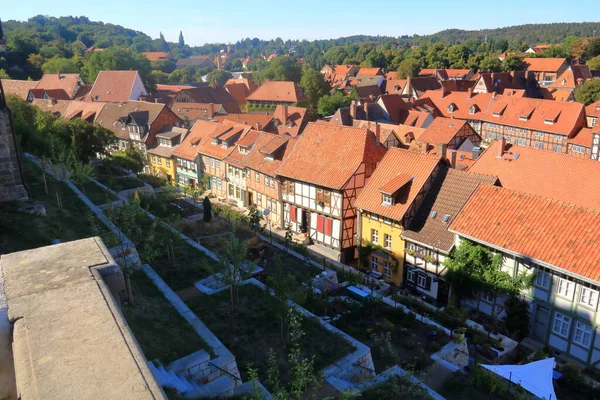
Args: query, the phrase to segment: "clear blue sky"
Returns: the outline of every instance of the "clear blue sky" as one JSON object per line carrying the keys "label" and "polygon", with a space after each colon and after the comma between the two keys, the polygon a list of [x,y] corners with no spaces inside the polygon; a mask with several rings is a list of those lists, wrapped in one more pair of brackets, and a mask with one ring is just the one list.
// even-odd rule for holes
{"label": "clear blue sky", "polygon": [[500,2],[428,0],[424,1],[386,0],[355,1],[347,0],[263,0],[247,1],[149,0],[144,1],[120,0],[104,0],[91,2],[79,0],[32,0],[18,1],[2,0],[10,3],[10,7],[2,7],[0,18],[4,20],[12,19],[23,20],[38,14],[54,16],[84,15],[93,20],[107,22],[142,31],[156,39],[161,30],[168,41],[176,41],[181,29],[187,44],[194,45],[221,42],[234,42],[245,37],[267,39],[279,37],[283,39],[324,39],[361,34],[398,36],[408,34],[427,34],[450,28],[469,29],[483,29],[530,23],[565,22],[580,22],[600,19],[593,11],[599,10],[597,1],[585,0],[579,1],[575,7],[556,0],[538,1],[508,0]]}

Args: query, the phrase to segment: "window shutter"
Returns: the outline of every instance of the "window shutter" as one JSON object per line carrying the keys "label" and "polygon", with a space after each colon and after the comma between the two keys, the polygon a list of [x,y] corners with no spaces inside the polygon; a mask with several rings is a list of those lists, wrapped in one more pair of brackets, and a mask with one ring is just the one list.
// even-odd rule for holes
{"label": "window shutter", "polygon": [[326,221],[326,229],[325,234],[329,236],[332,236],[332,225],[333,221],[331,218],[327,218]]}
{"label": "window shutter", "polygon": [[428,276],[426,279],[425,289],[424,287],[424,289],[429,291],[431,288],[432,278]]}
{"label": "window shutter", "polygon": [[292,206],[290,206],[290,221],[292,222],[296,222],[296,207]]}
{"label": "window shutter", "polygon": [[324,231],[324,217],[320,216],[317,216],[317,231],[321,233],[325,232]]}

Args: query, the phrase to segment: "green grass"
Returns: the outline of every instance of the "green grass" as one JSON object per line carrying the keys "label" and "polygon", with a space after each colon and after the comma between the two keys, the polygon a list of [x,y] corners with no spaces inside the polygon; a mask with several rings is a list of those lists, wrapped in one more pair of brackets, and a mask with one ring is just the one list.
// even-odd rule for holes
{"label": "green grass", "polygon": [[90,199],[95,205],[100,205],[115,201],[118,198],[110,192],[97,185],[97,184],[91,181],[88,181],[81,185],[77,185],[84,195]]}
{"label": "green grass", "polygon": [[148,360],[153,360],[157,359],[165,366],[178,359],[200,350],[206,350],[210,355],[211,351],[209,347],[193,328],[177,311],[163,295],[150,279],[141,271],[137,271],[132,274],[131,279],[134,301],[134,305],[123,304],[122,311],[129,325]]}
{"label": "green grass", "polygon": [[[43,204],[48,214],[44,217],[17,212],[18,204],[13,202],[0,204],[0,250],[2,254],[50,245],[54,239],[58,239],[62,242],[66,242],[94,236],[101,236],[108,247],[116,245],[116,239],[92,213],[89,209],[65,183],[56,181],[51,176],[45,175],[49,194],[45,193],[41,169],[25,157],[24,162],[24,174],[26,182],[31,190],[32,204]],[[62,201],[63,211],[59,212],[57,202],[57,191]]]}
{"label": "green grass", "polygon": [[144,186],[144,182],[134,177],[126,175],[124,172],[118,169],[105,166],[100,166],[95,168],[94,172],[97,180],[106,186],[116,191],[126,190]]}
{"label": "green grass", "polygon": [[416,384],[411,382],[406,378],[398,376],[394,376],[386,381],[373,386],[361,394],[357,399],[362,400],[398,399],[409,400],[419,400],[432,399],[430,395],[422,388]]}
{"label": "green grass", "polygon": [[[210,296],[204,295],[188,300],[188,305],[235,356],[244,380],[247,380],[247,367],[251,365],[258,369],[261,382],[265,382],[268,367],[267,360],[270,348],[275,352],[282,376],[282,380],[288,380],[287,372],[291,368],[287,359],[288,348],[282,341],[280,334],[280,323],[273,305],[276,300],[263,290],[253,285],[244,285],[239,288],[240,303],[238,311],[233,314],[230,307],[228,290]],[[300,341],[303,356],[315,356],[315,370],[318,371],[353,351],[354,347],[343,339],[321,327],[319,323],[310,319],[304,319],[302,327],[305,334]]]}
{"label": "green grass", "polygon": [[116,191],[120,191],[125,190],[136,188],[144,186],[144,182],[134,177],[129,176],[117,178],[107,184],[107,186]]}

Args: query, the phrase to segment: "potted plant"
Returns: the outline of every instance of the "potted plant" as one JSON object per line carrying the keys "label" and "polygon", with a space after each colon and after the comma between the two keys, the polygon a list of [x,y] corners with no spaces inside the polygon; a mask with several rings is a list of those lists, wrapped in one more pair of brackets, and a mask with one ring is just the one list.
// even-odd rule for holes
{"label": "potted plant", "polygon": [[452,337],[456,344],[457,343],[461,343],[464,341],[466,329],[465,327],[461,327],[461,328],[454,329],[452,332]]}

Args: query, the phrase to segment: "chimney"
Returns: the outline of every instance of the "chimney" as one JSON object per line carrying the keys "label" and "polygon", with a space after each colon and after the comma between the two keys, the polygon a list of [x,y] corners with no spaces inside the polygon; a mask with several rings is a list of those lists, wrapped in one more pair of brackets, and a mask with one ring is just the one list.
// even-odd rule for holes
{"label": "chimney", "polygon": [[472,98],[473,94],[473,88],[471,87],[472,88],[468,88],[467,92],[468,94],[467,98],[470,99]]}
{"label": "chimney", "polygon": [[481,153],[481,147],[477,146],[472,149],[472,156],[473,160],[477,160]]}
{"label": "chimney", "polygon": [[456,168],[457,156],[457,151],[455,150],[449,150],[449,159],[450,165],[452,168]]}
{"label": "chimney", "polygon": [[423,154],[427,154],[428,152],[429,147],[429,143],[427,142],[423,142],[419,145],[421,145],[421,151]]}
{"label": "chimney", "polygon": [[281,120],[283,126],[286,126],[287,122],[288,113],[287,104],[281,104],[282,119]]}
{"label": "chimney", "polygon": [[376,121],[375,126],[374,133],[375,135],[376,143],[379,144],[381,143],[381,130],[380,123],[379,125]]}
{"label": "chimney", "polygon": [[356,105],[356,101],[354,100],[353,99],[350,105],[350,116],[354,119],[356,119],[356,110],[357,112]]}
{"label": "chimney", "polygon": [[438,156],[442,156],[443,159],[446,159],[447,155],[447,144],[445,143],[438,143],[436,146],[436,152]]}
{"label": "chimney", "polygon": [[209,106],[209,118],[212,118],[214,116],[215,112],[215,107],[214,103],[210,103]]}
{"label": "chimney", "polygon": [[492,98],[495,99],[496,98],[496,94],[497,94],[495,90],[492,94]]}
{"label": "chimney", "polygon": [[506,139],[503,137],[499,142],[498,154],[497,154],[496,158],[502,158],[506,145]]}
{"label": "chimney", "polygon": [[260,122],[256,122],[256,130],[261,131],[262,129],[262,124]]}

